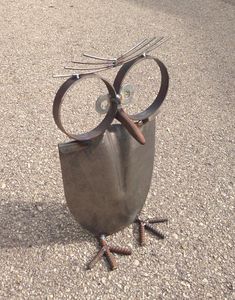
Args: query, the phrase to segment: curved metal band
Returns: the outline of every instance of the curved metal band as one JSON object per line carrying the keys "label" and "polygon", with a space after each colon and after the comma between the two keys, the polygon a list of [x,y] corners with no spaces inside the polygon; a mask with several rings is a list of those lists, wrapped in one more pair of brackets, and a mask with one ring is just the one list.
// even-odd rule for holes
{"label": "curved metal band", "polygon": [[111,101],[111,104],[107,113],[105,117],[97,127],[86,133],[80,134],[73,134],[66,131],[62,124],[61,117],[61,107],[64,97],[66,93],[72,85],[79,80],[90,78],[97,78],[103,81],[106,86],[111,97],[111,99],[115,99],[116,95],[115,91],[111,84],[100,76],[96,74],[90,74],[88,75],[73,76],[66,80],[62,85],[57,92],[54,99],[53,108],[53,114],[54,120],[59,129],[69,137],[78,141],[88,141],[96,138],[104,133],[104,132],[111,123],[116,115],[117,109],[117,104],[115,101]]}
{"label": "curved metal band", "polygon": [[152,59],[156,62],[160,69],[161,75],[161,84],[160,89],[157,96],[151,105],[145,110],[144,111],[134,115],[129,115],[129,117],[133,120],[145,120],[155,114],[163,102],[166,96],[168,90],[169,82],[169,77],[167,69],[163,63],[158,59],[152,56],[147,55],[145,56],[143,55],[131,61],[126,63],[120,68],[119,72],[118,72],[113,85],[117,93],[119,93],[123,81],[125,77],[133,66],[138,63],[146,59]]}

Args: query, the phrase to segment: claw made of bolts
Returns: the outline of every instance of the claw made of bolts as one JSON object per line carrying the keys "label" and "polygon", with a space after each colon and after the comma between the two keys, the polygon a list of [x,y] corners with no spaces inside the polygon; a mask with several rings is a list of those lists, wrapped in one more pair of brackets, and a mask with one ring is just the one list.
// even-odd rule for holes
{"label": "claw made of bolts", "polygon": [[134,221],[139,224],[139,242],[141,246],[145,245],[145,231],[147,230],[151,232],[159,238],[162,239],[165,237],[163,233],[154,227],[153,226],[152,224],[160,223],[164,223],[168,222],[168,220],[164,218],[158,218],[148,219],[145,221],[141,220],[138,216],[137,219]]}
{"label": "claw made of bolts", "polygon": [[113,254],[111,253],[114,253],[124,255],[131,255],[132,252],[131,249],[121,247],[113,246],[108,246],[104,236],[102,235],[99,239],[100,244],[101,248],[93,259],[89,262],[87,267],[88,269],[92,269],[97,263],[97,262],[101,260],[103,256],[105,256],[109,264],[111,270],[113,270],[117,268],[117,263],[115,258]]}

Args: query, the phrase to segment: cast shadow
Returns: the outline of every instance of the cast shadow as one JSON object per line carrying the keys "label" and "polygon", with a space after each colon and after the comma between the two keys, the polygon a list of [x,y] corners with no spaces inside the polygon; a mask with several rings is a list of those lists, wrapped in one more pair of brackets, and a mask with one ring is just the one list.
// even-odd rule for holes
{"label": "cast shadow", "polygon": [[[201,12],[200,8],[201,8],[200,2],[194,1],[180,0],[182,1],[162,0],[126,0],[126,2],[131,3],[136,6],[149,8],[153,10],[164,12],[165,14],[170,15],[176,16],[184,18],[190,18],[198,16],[202,13]],[[234,6],[234,0],[220,0],[220,2],[223,2],[229,5]],[[207,6],[205,6],[206,10]]]}
{"label": "cast shadow", "polygon": [[73,218],[65,204],[53,202],[45,203],[29,203],[24,201],[2,202],[0,204],[0,226],[1,230],[0,235],[0,248],[27,247],[25,248],[59,243],[60,244],[68,244],[74,242],[93,241],[93,236],[83,229],[79,225]]}

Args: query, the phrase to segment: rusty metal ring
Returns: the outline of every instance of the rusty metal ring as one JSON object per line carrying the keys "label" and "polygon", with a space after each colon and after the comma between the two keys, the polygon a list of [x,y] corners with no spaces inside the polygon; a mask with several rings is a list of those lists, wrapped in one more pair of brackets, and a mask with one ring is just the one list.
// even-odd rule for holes
{"label": "rusty metal ring", "polygon": [[83,142],[91,140],[96,138],[103,134],[104,132],[111,123],[116,115],[117,109],[117,102],[112,101],[108,111],[105,117],[99,124],[99,125],[90,131],[82,134],[73,134],[66,131],[62,124],[61,119],[61,107],[64,97],[66,93],[72,85],[79,80],[90,78],[97,78],[103,81],[107,88],[112,100],[116,99],[116,94],[114,89],[111,84],[100,76],[96,74],[88,74],[90,75],[82,74],[84,75],[70,77],[67,81],[64,82],[57,92],[54,99],[53,108],[53,114],[54,120],[59,129],[69,137],[78,141]]}
{"label": "rusty metal ring", "polygon": [[138,113],[139,114],[129,115],[129,117],[133,120],[147,120],[152,116],[154,116],[159,108],[163,102],[166,96],[168,90],[169,82],[169,77],[167,69],[163,63],[158,59],[152,56],[148,55],[141,55],[141,56],[124,64],[120,69],[114,81],[113,85],[117,94],[119,94],[124,79],[132,67],[136,64],[146,59],[151,59],[155,61],[159,67],[160,68],[161,76],[161,85],[157,96],[151,105],[146,109],[142,112]]}

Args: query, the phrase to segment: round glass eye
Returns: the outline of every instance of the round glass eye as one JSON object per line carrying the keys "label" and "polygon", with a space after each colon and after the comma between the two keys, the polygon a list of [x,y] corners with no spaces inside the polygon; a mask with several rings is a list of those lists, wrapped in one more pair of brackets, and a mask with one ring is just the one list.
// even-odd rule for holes
{"label": "round glass eye", "polygon": [[121,99],[120,100],[122,105],[126,105],[132,102],[134,94],[134,86],[130,84],[125,84],[121,87],[120,92]]}
{"label": "round glass eye", "polygon": [[108,109],[109,111],[110,103],[110,95],[102,95],[100,96],[99,96],[95,104],[95,108],[98,113],[103,114],[107,113]]}

